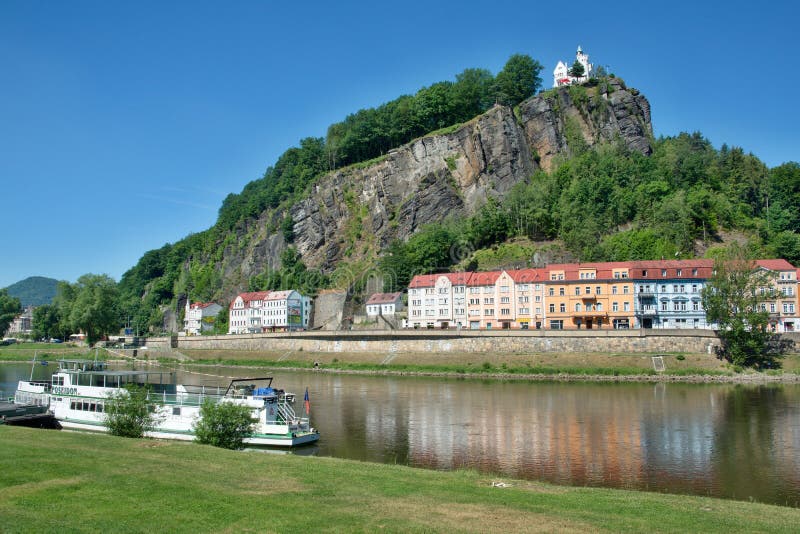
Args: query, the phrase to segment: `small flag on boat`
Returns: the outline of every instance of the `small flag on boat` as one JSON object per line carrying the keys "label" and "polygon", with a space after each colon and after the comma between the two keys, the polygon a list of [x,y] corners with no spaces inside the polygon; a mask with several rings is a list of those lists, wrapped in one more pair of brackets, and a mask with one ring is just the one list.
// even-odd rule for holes
{"label": "small flag on boat", "polygon": [[304,403],[305,411],[307,415],[310,413],[310,403],[309,399],[308,388],[307,387],[305,392],[304,399]]}

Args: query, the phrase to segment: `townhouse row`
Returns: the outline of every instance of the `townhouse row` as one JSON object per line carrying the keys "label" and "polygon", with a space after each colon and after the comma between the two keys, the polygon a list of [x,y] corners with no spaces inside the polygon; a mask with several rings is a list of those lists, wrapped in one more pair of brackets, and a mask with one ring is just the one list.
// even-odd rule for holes
{"label": "townhouse row", "polygon": [[303,330],[308,328],[310,319],[312,298],[302,295],[295,290],[240,293],[231,303],[229,309],[229,322],[228,333],[233,334],[258,333],[280,331]]}
{"label": "townhouse row", "polygon": [[[444,328],[495,329],[696,328],[713,329],[716,325],[708,323],[702,303],[702,291],[713,274],[713,259],[559,264],[536,269],[449,273],[414,276],[408,288],[408,328]],[[773,286],[760,289],[766,300],[762,306],[770,315],[771,328],[777,332],[795,331],[798,327],[798,270],[785,260],[757,260],[757,268],[772,272]]]}

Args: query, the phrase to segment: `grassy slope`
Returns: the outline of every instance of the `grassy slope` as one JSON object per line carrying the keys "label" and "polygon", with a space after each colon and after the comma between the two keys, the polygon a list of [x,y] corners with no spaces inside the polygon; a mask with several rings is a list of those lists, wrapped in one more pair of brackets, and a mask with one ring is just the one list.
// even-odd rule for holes
{"label": "grassy slope", "polygon": [[[180,352],[199,363],[223,363],[233,365],[256,365],[290,367],[311,367],[317,361],[325,368],[399,371],[412,372],[493,373],[526,374],[530,373],[553,374],[626,375],[641,375],[654,374],[651,355],[647,354],[575,353],[428,353],[395,355],[388,364],[381,364],[387,358],[387,353],[316,353],[297,351],[288,354],[266,351],[224,350],[184,350]],[[667,374],[678,375],[703,375],[734,374],[730,366],[709,354],[685,354],[680,361],[677,354],[663,355]],[[797,373],[800,369],[800,354],[788,354],[783,363],[785,373]],[[165,357],[169,354],[152,352],[150,357]]]}
{"label": "grassy slope", "polygon": [[492,488],[492,478],[469,471],[440,472],[335,459],[229,451],[194,444],[125,439],[102,435],[48,431],[0,426],[0,530],[10,532],[100,532],[161,532],[234,531],[239,532],[396,531],[673,531],[796,531],[800,510],[752,503],[619,490],[562,487],[542,483],[504,479],[512,487]]}

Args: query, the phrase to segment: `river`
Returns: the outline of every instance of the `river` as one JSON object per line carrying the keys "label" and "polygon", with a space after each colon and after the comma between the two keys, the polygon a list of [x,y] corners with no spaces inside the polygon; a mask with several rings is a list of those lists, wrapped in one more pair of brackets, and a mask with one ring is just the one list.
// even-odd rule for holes
{"label": "river", "polygon": [[[308,387],[313,425],[321,431],[320,443],[300,453],[445,470],[461,468],[476,469],[498,479],[510,477],[581,486],[597,486],[714,496],[800,507],[800,385],[747,385],[659,383],[568,383],[348,375],[275,370],[275,385],[302,396]],[[198,368],[178,372],[178,382],[210,385],[227,384],[225,377],[263,376],[265,371],[236,368]],[[0,391],[13,392],[17,379],[30,376],[30,364],[1,364]],[[35,378],[47,378],[54,367],[35,366]]]}

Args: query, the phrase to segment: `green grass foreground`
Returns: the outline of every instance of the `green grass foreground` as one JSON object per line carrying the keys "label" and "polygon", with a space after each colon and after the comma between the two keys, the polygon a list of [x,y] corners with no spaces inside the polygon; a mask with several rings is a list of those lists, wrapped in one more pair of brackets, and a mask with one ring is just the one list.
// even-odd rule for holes
{"label": "green grass foreground", "polygon": [[[560,487],[544,483],[495,478],[470,471],[444,472],[326,458],[230,451],[189,443],[125,439],[106,435],[51,431],[0,426],[0,531],[9,532],[372,532],[377,531],[400,532],[600,531],[667,532],[796,531],[800,518],[799,509],[745,502],[610,489]],[[511,487],[492,487],[492,481],[502,480]]]}

